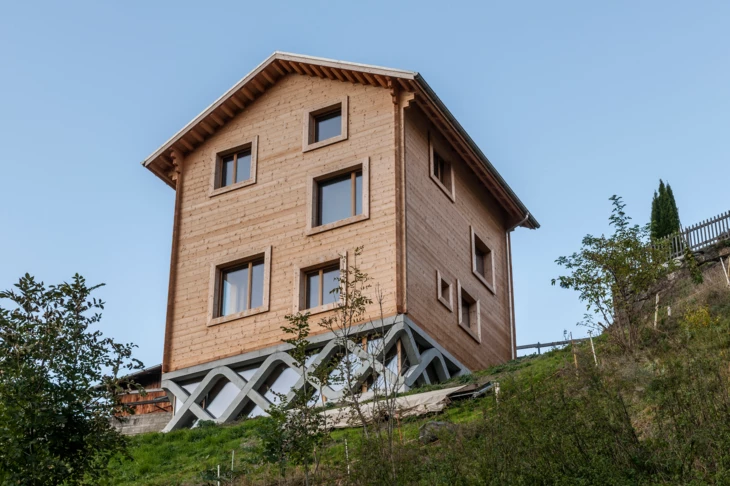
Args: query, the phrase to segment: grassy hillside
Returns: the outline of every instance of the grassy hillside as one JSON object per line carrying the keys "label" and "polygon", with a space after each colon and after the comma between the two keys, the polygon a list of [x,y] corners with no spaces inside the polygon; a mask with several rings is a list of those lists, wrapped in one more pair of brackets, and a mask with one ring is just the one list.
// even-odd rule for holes
{"label": "grassy hillside", "polygon": [[[575,347],[577,366],[571,349],[557,350],[538,357],[524,358],[465,377],[456,382],[498,380],[502,386],[498,402],[493,395],[454,404],[438,416],[400,422],[393,450],[373,432],[367,440],[359,428],[333,432],[314,480],[320,484],[730,484],[730,358],[730,291],[717,264],[699,286],[682,280],[671,297],[671,316],[663,306],[656,329],[653,324],[653,313],[645,319],[639,348],[628,354],[603,336],[595,341],[599,364],[595,366],[589,344]],[[221,484],[303,484],[301,472],[291,467],[282,479],[277,468],[261,460],[260,418],[231,425],[140,436],[132,439],[131,458],[115,460],[110,467],[110,484],[183,485],[213,484],[211,472],[219,463],[227,476],[230,470],[231,451],[235,451],[235,478]],[[432,419],[456,423],[455,433],[446,432],[435,442],[423,446],[417,439],[419,426]]]}

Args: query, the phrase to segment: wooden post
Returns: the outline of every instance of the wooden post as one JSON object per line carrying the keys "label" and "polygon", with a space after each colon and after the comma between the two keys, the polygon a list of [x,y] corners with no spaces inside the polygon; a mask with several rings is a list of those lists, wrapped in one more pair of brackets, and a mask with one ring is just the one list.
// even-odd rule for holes
{"label": "wooden post", "polygon": [[592,353],[594,358],[594,362],[596,366],[598,366],[596,354],[594,344],[592,338],[592,331],[589,331],[589,337],[591,345]]}
{"label": "wooden post", "polygon": [[[722,255],[720,258],[720,262],[728,284],[729,287],[730,285],[730,274],[724,263]],[[728,257],[728,267],[730,267],[730,257]]]}
{"label": "wooden post", "polygon": [[570,335],[571,349],[573,354],[575,369],[576,367],[576,374],[578,371],[577,354],[576,354],[573,340],[572,333],[571,331]]}
{"label": "wooden post", "polygon": [[654,325],[655,330],[657,326],[658,316],[658,309],[659,297],[659,293],[656,294],[655,302],[655,306]]}

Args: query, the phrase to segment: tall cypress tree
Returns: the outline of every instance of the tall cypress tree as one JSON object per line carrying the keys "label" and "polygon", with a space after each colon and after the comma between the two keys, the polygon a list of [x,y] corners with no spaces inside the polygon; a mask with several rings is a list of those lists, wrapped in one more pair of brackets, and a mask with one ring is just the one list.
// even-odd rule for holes
{"label": "tall cypress tree", "polygon": [[652,201],[650,230],[652,238],[657,239],[670,235],[679,231],[680,227],[680,221],[678,211],[671,186],[667,184],[666,186],[661,178],[659,188],[654,194]]}

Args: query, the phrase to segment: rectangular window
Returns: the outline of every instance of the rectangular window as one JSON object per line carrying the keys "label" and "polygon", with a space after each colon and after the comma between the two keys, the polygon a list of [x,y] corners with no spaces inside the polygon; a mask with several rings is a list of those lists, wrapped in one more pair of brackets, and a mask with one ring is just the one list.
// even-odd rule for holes
{"label": "rectangular window", "polygon": [[321,226],[354,216],[362,214],[362,170],[317,182],[317,217],[315,226]]}
{"label": "rectangular window", "polygon": [[474,339],[478,342],[481,342],[480,304],[480,302],[468,292],[462,288],[460,283],[457,279],[457,294],[459,326],[463,329]]}
{"label": "rectangular window", "polygon": [[495,292],[494,257],[493,252],[483,239],[478,236],[474,231],[473,227],[471,227],[472,263],[472,270],[475,276],[493,293]]}
{"label": "rectangular window", "polygon": [[339,263],[305,272],[305,308],[310,309],[329,304],[333,304],[339,301],[339,291],[340,285],[339,281],[341,273]]}
{"label": "rectangular window", "polygon": [[436,149],[430,133],[429,134],[429,149],[430,177],[443,192],[454,202],[455,200],[453,167],[450,161],[442,155],[443,153]]}
{"label": "rectangular window", "polygon": [[437,298],[448,310],[453,312],[452,295],[452,284],[445,279],[441,274],[439,270],[436,271],[437,276],[436,280],[437,286]]}
{"label": "rectangular window", "polygon": [[220,306],[218,316],[223,317],[259,307],[263,304],[264,266],[264,259],[260,258],[228,269],[221,270],[221,291]]}
{"label": "rectangular window", "polygon": [[433,169],[434,175],[446,188],[451,187],[451,167],[450,163],[443,158],[438,152],[434,151],[433,158],[434,158]]}
{"label": "rectangular window", "polygon": [[208,326],[217,325],[229,321],[268,311],[269,307],[269,288],[271,257],[271,246],[263,250],[230,256],[220,261],[212,263],[210,276],[208,322]]}

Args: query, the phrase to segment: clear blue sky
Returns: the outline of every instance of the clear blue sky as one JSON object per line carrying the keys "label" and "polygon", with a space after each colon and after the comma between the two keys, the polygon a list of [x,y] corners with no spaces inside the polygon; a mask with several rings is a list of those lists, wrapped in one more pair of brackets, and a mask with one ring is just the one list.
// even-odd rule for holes
{"label": "clear blue sky", "polygon": [[582,235],[605,231],[611,194],[622,194],[637,222],[647,222],[652,193],[660,177],[672,183],[683,223],[689,224],[730,209],[730,143],[730,2],[442,2],[246,2],[3,2],[0,14],[0,288],[8,288],[26,271],[51,284],[80,272],[92,283],[105,282],[105,333],[140,345],[139,356],[147,365],[161,362],[173,209],[173,191],[141,166],[139,162],[272,52],[280,50],[420,71],[543,225],[539,231],[518,230],[513,237],[518,343],[561,339],[564,328],[583,336],[585,330],[574,326],[585,311],[574,293],[549,286],[559,271],[554,258],[578,249]]}

